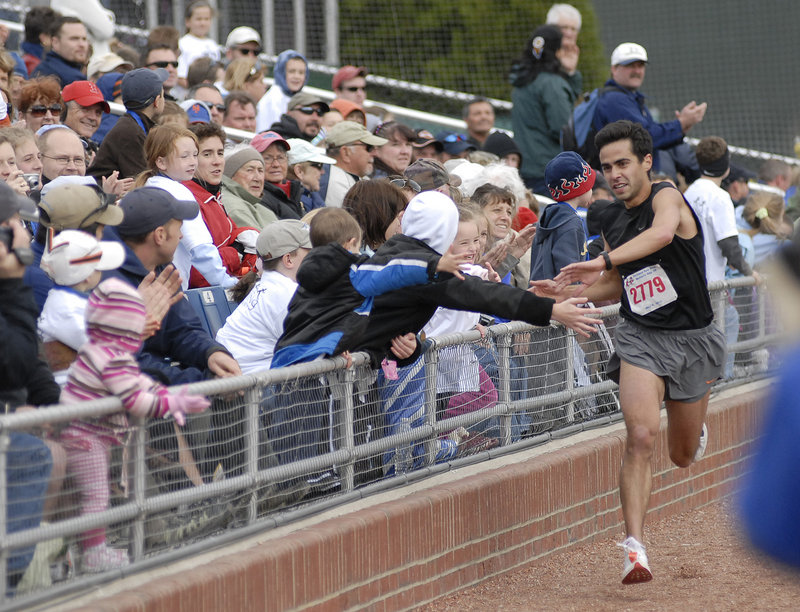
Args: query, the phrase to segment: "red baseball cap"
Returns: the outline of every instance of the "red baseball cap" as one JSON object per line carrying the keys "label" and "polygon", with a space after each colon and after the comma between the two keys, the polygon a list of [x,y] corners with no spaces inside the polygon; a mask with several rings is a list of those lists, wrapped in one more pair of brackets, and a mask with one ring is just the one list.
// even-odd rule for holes
{"label": "red baseball cap", "polygon": [[250,145],[260,153],[262,153],[271,145],[278,142],[283,144],[288,152],[291,148],[291,147],[285,139],[277,133],[273,131],[268,131],[257,134],[251,141]]}
{"label": "red baseball cap", "polygon": [[362,66],[358,67],[350,65],[347,65],[340,68],[334,75],[332,79],[332,89],[339,89],[342,82],[357,77],[366,77],[368,73],[366,67]]}
{"label": "red baseball cap", "polygon": [[88,107],[98,103],[102,103],[105,114],[110,112],[110,108],[102,93],[96,84],[90,81],[74,81],[63,88],[62,93],[62,98],[64,102],[75,101],[82,107]]}

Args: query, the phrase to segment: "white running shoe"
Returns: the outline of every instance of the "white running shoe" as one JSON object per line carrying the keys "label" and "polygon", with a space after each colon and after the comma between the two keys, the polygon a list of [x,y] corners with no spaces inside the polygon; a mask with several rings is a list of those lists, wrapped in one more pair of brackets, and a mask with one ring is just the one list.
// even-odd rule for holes
{"label": "white running shoe", "polygon": [[105,542],[96,546],[86,549],[83,554],[81,567],[84,573],[99,573],[128,566],[129,562],[127,551],[122,549],[109,548]]}
{"label": "white running shoe", "polygon": [[708,432],[707,425],[703,423],[698,445],[693,461],[697,462],[702,459],[705,453],[707,447],[708,441]]}
{"label": "white running shoe", "polygon": [[617,545],[623,548],[625,552],[625,558],[622,576],[622,583],[627,585],[651,581],[653,577],[649,566],[648,561],[644,546],[634,538],[629,536],[623,543]]}

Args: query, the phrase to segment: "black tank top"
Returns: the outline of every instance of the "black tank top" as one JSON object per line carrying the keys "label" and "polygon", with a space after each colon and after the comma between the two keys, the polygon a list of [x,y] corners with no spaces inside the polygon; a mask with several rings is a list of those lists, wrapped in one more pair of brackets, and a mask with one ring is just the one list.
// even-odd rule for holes
{"label": "black tank top", "polygon": [[[623,317],[646,327],[673,330],[705,328],[713,319],[713,312],[707,288],[702,228],[696,215],[687,202],[698,231],[692,239],[683,239],[676,235],[670,244],[643,258],[616,266],[623,281],[623,290],[620,313]],[[669,182],[652,184],[650,196],[640,205],[624,211],[617,218],[613,228],[606,235],[612,249],[630,240],[652,226],[654,218],[653,197],[663,189],[675,189]],[[637,314],[631,304],[637,306],[654,292],[652,283],[635,284],[632,277],[627,288],[626,281],[631,275],[653,266],[661,266],[677,295],[677,299],[645,314]],[[656,280],[657,289],[661,289],[662,283]]]}

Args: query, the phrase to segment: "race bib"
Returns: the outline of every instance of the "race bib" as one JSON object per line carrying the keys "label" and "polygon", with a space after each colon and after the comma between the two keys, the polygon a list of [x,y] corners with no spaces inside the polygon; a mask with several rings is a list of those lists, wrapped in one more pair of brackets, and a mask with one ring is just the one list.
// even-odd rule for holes
{"label": "race bib", "polygon": [[666,273],[660,265],[656,264],[643,269],[625,278],[624,285],[630,308],[635,314],[646,315],[653,311],[677,300],[677,294]]}

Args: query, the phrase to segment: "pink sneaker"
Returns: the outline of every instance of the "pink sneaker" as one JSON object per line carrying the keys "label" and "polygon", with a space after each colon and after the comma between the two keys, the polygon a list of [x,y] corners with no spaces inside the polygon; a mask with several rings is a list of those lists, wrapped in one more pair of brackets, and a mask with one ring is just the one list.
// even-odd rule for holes
{"label": "pink sneaker", "polygon": [[126,550],[110,548],[104,543],[87,549],[83,553],[81,566],[84,573],[99,573],[124,567],[129,565],[129,558]]}

